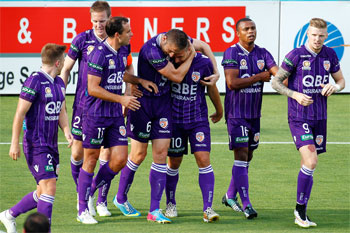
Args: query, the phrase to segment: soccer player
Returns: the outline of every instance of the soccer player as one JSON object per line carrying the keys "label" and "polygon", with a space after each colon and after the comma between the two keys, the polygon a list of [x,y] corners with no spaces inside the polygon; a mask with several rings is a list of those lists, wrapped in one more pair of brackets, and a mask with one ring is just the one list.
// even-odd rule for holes
{"label": "soccer player", "polygon": [[[173,130],[168,156],[168,163],[166,173],[166,189],[167,205],[165,213],[166,218],[177,217],[177,213],[175,196],[177,183],[179,178],[179,168],[183,159],[183,155],[188,153],[188,140],[190,141],[191,151],[194,155],[199,169],[199,184],[201,189],[203,200],[203,218],[204,222],[211,222],[219,220],[219,216],[212,208],[212,203],[214,192],[214,173],[210,161],[211,138],[208,117],[208,112],[205,95],[205,86],[201,85],[199,81],[205,77],[210,76],[213,72],[213,66],[211,61],[205,56],[198,52],[192,62],[190,69],[181,83],[171,83]],[[214,123],[218,122],[223,116],[223,110],[218,90],[216,85],[207,87],[209,97],[214,105],[216,112],[210,116]],[[174,60],[175,64],[180,64],[186,59],[190,51],[189,49],[185,55],[181,57],[174,56]]]}
{"label": "soccer player", "polygon": [[0,220],[5,226],[8,232],[16,232],[16,217],[35,208],[47,217],[51,224],[52,209],[56,191],[56,181],[58,177],[59,157],[57,141],[58,133],[58,126],[60,126],[70,146],[72,143],[72,136],[70,132],[65,105],[65,85],[62,79],[57,76],[60,72],[64,63],[64,52],[67,46],[48,43],[41,50],[42,66],[40,71],[34,73],[26,79],[21,90],[17,108],[13,123],[11,144],[9,155],[13,160],[17,160],[20,156],[19,136],[23,125],[24,132],[23,139],[23,152],[26,158],[28,166],[37,184],[36,190],[23,197],[21,201],[9,209],[0,213]]}
{"label": "soccer player", "polygon": [[[271,54],[264,48],[262,48],[255,44],[256,34],[256,25],[250,18],[241,18],[236,25],[236,32],[240,42],[227,49],[224,53],[222,64],[224,68],[226,81],[225,114],[229,138],[229,149],[234,151],[234,163],[232,169],[232,175],[230,184],[227,192],[222,199],[222,203],[236,211],[245,213],[246,218],[251,219],[257,217],[257,213],[253,208],[249,198],[248,166],[253,156],[253,151],[259,146],[261,108],[263,87],[264,83],[270,81],[271,74],[276,74],[278,68]],[[236,196],[238,191],[244,208],[243,209],[239,204]]]}
{"label": "soccer player", "polygon": [[[305,228],[318,225],[312,222],[306,213],[307,206],[310,196],[313,183],[313,174],[317,164],[318,154],[326,152],[326,135],[327,113],[327,98],[335,92],[341,91],[345,86],[345,81],[340,66],[338,58],[334,50],[324,45],[324,42],[327,38],[327,23],[322,19],[318,18],[314,18],[310,20],[307,33],[308,41],[306,44],[289,52],[284,59],[278,72],[272,82],[272,87],[281,94],[288,96],[288,120],[290,129],[295,145],[301,156],[301,168],[298,174],[296,207],[294,211],[295,219],[295,223],[301,227]],[[336,83],[332,85],[329,81],[330,74]],[[282,82],[288,78],[288,87],[285,87]]]}
{"label": "soccer player", "polygon": [[[105,1],[95,1],[90,8],[90,13],[92,25],[92,29],[90,29],[77,35],[74,39],[71,45],[67,56],[65,60],[65,64],[62,70],[62,77],[67,86],[69,74],[77,60],[79,65],[78,76],[78,80],[73,108],[72,125],[72,132],[74,139],[71,151],[71,170],[73,179],[76,185],[76,189],[78,193],[78,184],[77,184],[79,172],[83,162],[82,130],[83,114],[83,109],[87,91],[87,63],[92,50],[107,37],[105,28],[107,21],[110,17],[111,11],[109,4]],[[107,204],[107,197],[110,185],[110,183],[105,183],[99,190],[98,199],[96,203],[97,209],[99,216],[109,216],[112,214],[108,211]],[[104,165],[109,159],[109,150],[101,150],[101,154],[99,159],[100,167]],[[127,72],[133,73],[133,68],[130,55],[128,58]],[[91,204],[89,210],[94,217],[96,214],[93,204],[94,198],[92,198],[88,204]]]}
{"label": "soccer player", "polygon": [[[188,42],[189,38],[183,31],[177,29],[173,29],[165,33],[161,33],[147,41],[143,46],[139,54],[138,65],[138,75],[142,78],[151,80],[157,84],[159,90],[158,94],[146,92],[140,88],[144,95],[140,98],[141,108],[137,111],[129,113],[127,129],[128,135],[131,139],[131,149],[127,163],[121,174],[118,192],[114,199],[114,203],[121,211],[126,216],[131,216],[136,217],[141,215],[129,202],[127,198],[127,194],[132,183],[135,173],[147,154],[148,141],[152,139],[152,145],[153,161],[149,177],[151,186],[151,201],[150,210],[147,217],[148,221],[154,221],[160,223],[169,223],[172,221],[165,217],[159,208],[159,203],[165,186],[166,174],[166,158],[168,151],[172,130],[172,125],[170,87],[170,81],[180,83],[188,71],[195,53],[194,48],[201,51],[215,62],[215,58],[211,51],[210,47],[205,43],[194,39],[190,39],[191,43]],[[192,51],[186,60],[176,70],[172,63],[168,61],[168,57],[180,56],[185,53],[189,45]],[[218,79],[218,73],[216,73],[199,81],[204,85],[213,85]]]}
{"label": "soccer player", "polygon": [[[140,107],[140,103],[136,97],[128,96],[121,96],[123,80],[135,84],[139,84],[148,91],[153,91],[157,93],[157,86],[153,83],[143,79],[137,78],[125,71],[127,63],[127,58],[130,52],[129,42],[132,36],[129,20],[123,17],[113,17],[106,23],[106,31],[108,38],[103,42],[96,46],[92,52],[88,62],[88,94],[84,108],[83,135],[84,161],[79,174],[78,182],[79,204],[79,212],[76,219],[84,224],[96,224],[97,222],[89,212],[87,204],[89,194],[94,194],[95,190],[104,184],[111,181],[114,177],[125,165],[127,159],[128,145],[125,126],[122,111],[122,105],[134,111]],[[97,160],[99,156],[101,146],[110,149],[111,155],[110,161],[100,168],[92,184],[92,180]]]}

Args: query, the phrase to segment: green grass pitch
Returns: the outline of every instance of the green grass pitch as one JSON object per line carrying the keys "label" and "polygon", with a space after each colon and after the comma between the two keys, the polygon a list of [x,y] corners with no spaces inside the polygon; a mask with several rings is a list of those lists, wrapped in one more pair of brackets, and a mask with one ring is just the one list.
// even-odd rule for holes
{"label": "green grass pitch", "polygon": [[[286,97],[277,95],[264,95],[263,102],[261,124],[261,144],[254,154],[254,158],[249,168],[250,198],[254,207],[258,212],[258,218],[253,220],[246,220],[243,214],[236,213],[221,204],[221,198],[226,191],[231,177],[231,170],[233,162],[233,152],[229,151],[227,144],[228,138],[224,120],[212,126],[212,142],[221,142],[225,144],[212,144],[211,161],[215,175],[215,188],[213,209],[220,214],[220,222],[207,224],[202,221],[202,199],[198,182],[198,170],[193,155],[186,156],[180,169],[180,178],[176,195],[179,217],[174,219],[172,224],[162,225],[147,222],[146,218],[150,202],[150,187],[148,181],[149,170],[151,163],[151,156],[147,157],[136,173],[134,182],[129,193],[129,200],[143,215],[138,218],[129,218],[122,216],[118,209],[113,206],[112,199],[118,189],[119,175],[113,180],[108,199],[108,205],[113,215],[107,218],[97,217],[99,224],[95,225],[84,225],[76,221],[76,194],[70,172],[70,150],[63,144],[59,145],[60,155],[60,174],[57,186],[57,192],[53,210],[52,224],[52,233],[81,232],[262,232],[298,232],[303,231],[294,224],[293,210],[295,206],[297,176],[300,164],[300,157],[293,144],[271,144],[262,142],[292,142],[287,122],[286,105]],[[319,155],[319,162],[314,175],[314,184],[308,208],[308,214],[314,221],[318,223],[318,227],[307,230],[314,232],[350,232],[350,144],[327,144],[327,153]],[[17,203],[26,194],[34,190],[35,182],[29,172],[23,155],[17,162],[11,160],[8,154],[11,135],[12,120],[16,109],[18,97],[7,97],[1,96],[0,101],[1,111],[0,136],[0,212]],[[328,142],[350,142],[350,106],[349,95],[334,95],[329,98],[328,105]],[[17,217],[17,232],[22,232],[23,223],[28,213]],[[70,117],[73,97],[69,95],[67,99],[68,113]],[[165,194],[160,206],[165,209]],[[213,112],[213,106],[209,103],[209,115]],[[58,141],[64,142],[61,132]],[[6,230],[1,223],[0,231]]]}

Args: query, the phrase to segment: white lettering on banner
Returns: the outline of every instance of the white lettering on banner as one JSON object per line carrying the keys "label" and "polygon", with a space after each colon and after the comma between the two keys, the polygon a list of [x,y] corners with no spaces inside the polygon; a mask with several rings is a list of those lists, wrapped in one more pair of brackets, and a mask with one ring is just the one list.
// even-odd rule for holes
{"label": "white lettering on banner", "polygon": [[[29,26],[29,20],[26,18],[22,18],[20,21],[20,27],[21,27],[17,34],[18,40],[21,44],[29,43],[29,45],[32,41],[31,37],[30,39],[31,33],[31,32],[27,30]],[[24,38],[21,37],[24,36]]]}
{"label": "white lettering on banner", "polygon": [[150,38],[151,38],[157,35],[157,28],[158,22],[158,18],[154,18],[153,21],[153,29],[152,31],[152,27],[150,23],[149,18],[145,18],[144,23],[144,41],[145,43],[148,39],[148,33],[150,34]]}
{"label": "white lettering on banner", "polygon": [[[196,38],[200,40],[201,40],[201,34],[203,35],[204,39],[205,42],[209,43],[210,41],[209,37],[208,36],[207,31],[209,30],[210,24],[209,19],[204,17],[199,17],[201,18],[197,18],[197,31]],[[203,22],[204,26],[205,27],[201,27]]]}
{"label": "white lettering on banner", "polygon": [[[226,17],[223,21],[223,29],[231,35],[229,36],[227,36],[227,33],[222,33],[222,37],[223,41],[227,43],[231,43],[234,39],[235,38],[235,34],[233,26],[235,25],[234,19],[231,17]],[[230,25],[232,26],[229,26]]]}
{"label": "white lettering on banner", "polygon": [[[63,41],[65,43],[70,43],[72,42],[74,38],[77,34],[75,30],[77,25],[76,20],[73,18],[64,18],[64,25],[63,32],[64,30]],[[68,38],[68,34],[71,34],[70,38],[69,36]],[[69,27],[70,26],[72,27]]]}
{"label": "white lettering on banner", "polygon": [[183,30],[183,27],[180,27],[175,24],[180,23],[184,23],[184,18],[172,18],[172,22],[171,26],[172,30],[174,28],[181,30]]}

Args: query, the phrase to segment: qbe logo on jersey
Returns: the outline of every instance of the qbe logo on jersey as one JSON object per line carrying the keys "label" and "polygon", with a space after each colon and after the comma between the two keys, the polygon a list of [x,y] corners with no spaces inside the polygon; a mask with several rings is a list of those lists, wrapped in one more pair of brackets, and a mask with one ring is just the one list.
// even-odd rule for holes
{"label": "qbe logo on jersey", "polygon": [[[327,22],[327,26],[328,38],[325,40],[324,45],[333,48],[337,55],[339,60],[341,60],[343,56],[344,52],[344,39],[340,31],[335,25],[330,22],[326,21]],[[309,23],[307,23],[299,30],[294,41],[294,48],[297,48],[307,43],[307,30],[309,26]]]}

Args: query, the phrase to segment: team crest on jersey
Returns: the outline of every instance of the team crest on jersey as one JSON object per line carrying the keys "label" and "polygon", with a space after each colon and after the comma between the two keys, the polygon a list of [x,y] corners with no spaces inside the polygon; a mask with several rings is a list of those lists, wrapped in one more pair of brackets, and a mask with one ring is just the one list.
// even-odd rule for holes
{"label": "team crest on jersey", "polygon": [[247,61],[245,59],[241,59],[240,64],[240,69],[248,69],[247,65]]}
{"label": "team crest on jersey", "polygon": [[311,70],[310,63],[310,61],[306,60],[305,61],[304,59],[303,64],[302,70]]}
{"label": "team crest on jersey", "polygon": [[320,146],[321,144],[322,146],[322,144],[324,140],[324,139],[323,135],[317,135],[315,140],[316,144]]}
{"label": "team crest on jersey", "polygon": [[168,128],[168,119],[166,118],[161,118],[159,121],[160,126],[164,129]]}
{"label": "team crest on jersey", "polygon": [[45,90],[45,96],[46,98],[53,97],[51,90],[51,88],[50,87],[46,87]]}
{"label": "team crest on jersey", "polygon": [[258,60],[257,63],[258,68],[261,70],[263,70],[265,66],[265,61],[263,60]]}
{"label": "team crest on jersey", "polygon": [[93,51],[94,47],[95,46],[91,45],[87,47],[87,55],[88,55]]}
{"label": "team crest on jersey", "polygon": [[125,126],[120,126],[119,129],[120,134],[123,136],[127,135],[126,134],[126,130]]}
{"label": "team crest on jersey", "polygon": [[64,87],[61,87],[61,90],[64,97],[66,92],[66,91]]}
{"label": "team crest on jersey", "polygon": [[254,137],[254,141],[257,142],[259,141],[260,137],[260,133],[258,132],[259,133],[255,133]]}
{"label": "team crest on jersey", "polygon": [[198,72],[193,72],[192,75],[192,79],[194,82],[198,82],[200,79],[200,73]]}
{"label": "team crest on jersey", "polygon": [[330,68],[330,61],[326,60],[323,62],[324,69],[328,72]]}
{"label": "team crest on jersey", "polygon": [[127,57],[123,57],[123,61],[125,68],[127,65]]}
{"label": "team crest on jersey", "polygon": [[196,140],[199,142],[203,142],[205,138],[205,136],[203,132],[197,132],[196,135]]}
{"label": "team crest on jersey", "polygon": [[115,69],[115,61],[113,59],[109,59],[109,64],[108,69]]}

